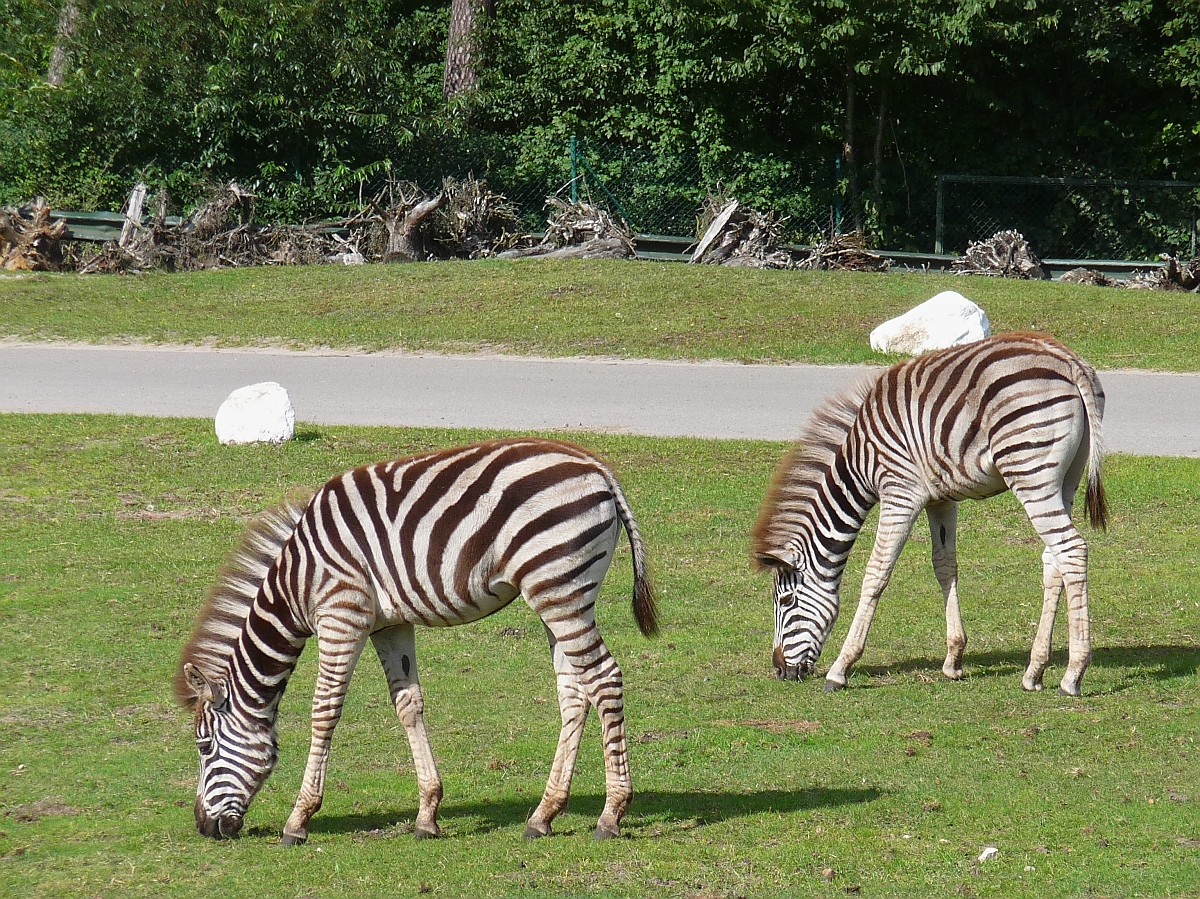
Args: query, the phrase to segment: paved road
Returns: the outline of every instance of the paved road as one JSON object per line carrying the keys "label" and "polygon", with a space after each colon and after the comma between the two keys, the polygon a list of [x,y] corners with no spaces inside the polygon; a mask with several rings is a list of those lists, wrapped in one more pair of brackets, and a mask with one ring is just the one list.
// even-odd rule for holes
{"label": "paved road", "polygon": [[[220,350],[172,347],[128,347],[0,342],[0,412],[73,412],[212,417],[232,389],[270,379],[287,387],[299,421],[324,424],[472,427],[523,430],[587,430],[658,435],[787,440],[797,436],[815,404],[871,371],[863,366],[756,365],[401,354],[298,353],[279,350]],[[1200,457],[1200,376],[1112,370],[1101,374],[1108,398],[1104,436],[1110,452]]]}

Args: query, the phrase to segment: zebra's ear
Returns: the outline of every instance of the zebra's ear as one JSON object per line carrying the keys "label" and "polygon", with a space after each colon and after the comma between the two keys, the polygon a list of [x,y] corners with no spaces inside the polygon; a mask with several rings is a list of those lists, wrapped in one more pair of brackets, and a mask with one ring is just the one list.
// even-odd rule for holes
{"label": "zebra's ear", "polygon": [[225,691],[218,682],[209,679],[198,667],[189,662],[184,665],[184,676],[197,697],[198,701],[210,704],[215,708],[220,708],[225,702],[226,698]]}
{"label": "zebra's ear", "polygon": [[760,551],[754,554],[756,564],[762,569],[768,569],[778,571],[794,571],[803,569],[803,558],[799,553],[791,552]]}

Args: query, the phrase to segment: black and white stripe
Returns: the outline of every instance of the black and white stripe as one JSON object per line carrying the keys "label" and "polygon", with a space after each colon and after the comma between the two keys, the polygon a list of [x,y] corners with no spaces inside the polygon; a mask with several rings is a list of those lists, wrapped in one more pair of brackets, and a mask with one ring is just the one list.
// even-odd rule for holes
{"label": "black and white stripe", "polygon": [[758,564],[775,570],[776,633],[773,663],[781,678],[799,678],[811,673],[838,616],[840,585],[847,558],[871,508],[881,505],[876,540],[864,577],[860,603],[840,655],[827,674],[827,690],[845,686],[850,667],[861,657],[876,605],[920,510],[926,510],[933,542],[933,565],[947,604],[947,655],[942,672],[959,679],[966,640],[959,611],[955,534],[958,502],[1013,490],[1043,541],[1043,612],[1022,686],[1040,691],[1060,594],[1065,590],[1068,605],[1069,663],[1060,688],[1075,696],[1091,657],[1087,589],[1087,546],[1071,520],[1076,491],[1087,468],[1086,502],[1091,524],[1104,528],[1107,510],[1101,478],[1100,430],[1105,396],[1093,367],[1055,340],[1041,335],[1014,333],[928,354],[890,367],[875,379],[817,409],[805,435],[778,467],[753,533],[753,551]]}
{"label": "black and white stripe", "polygon": [[320,807],[330,743],[355,665],[369,636],[385,670],[394,706],[408,733],[420,789],[417,836],[435,836],[442,788],[425,731],[413,626],[451,626],[477,620],[522,596],[544,621],[554,661],[563,727],[545,795],[527,824],[527,837],[549,834],[551,821],[565,805],[584,723],[592,705],[601,718],[608,789],[596,836],[614,836],[631,795],[623,714],[622,675],[595,625],[594,604],[624,525],[632,546],[635,618],[644,635],[656,633],[656,614],[642,539],[628,502],[610,470],[587,451],[555,440],[518,439],[493,441],[357,468],[329,481],[310,497],[293,497],[255,522],[220,576],[184,652],[176,685],[181,699],[193,709],[201,767],[196,804],[197,827],[208,836],[236,835],[251,800],[270,773],[276,758],[275,719],[278,702],[308,637],[317,636],[319,663],[312,715],[312,740],[303,786],[283,834],[285,843],[304,841],[308,822]]}

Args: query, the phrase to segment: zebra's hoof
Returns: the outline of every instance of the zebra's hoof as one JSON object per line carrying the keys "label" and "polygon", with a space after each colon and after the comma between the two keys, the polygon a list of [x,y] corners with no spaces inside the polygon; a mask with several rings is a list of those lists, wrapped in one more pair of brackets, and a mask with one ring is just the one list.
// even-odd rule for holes
{"label": "zebra's hoof", "polygon": [[416,826],[414,832],[415,839],[420,840],[437,838],[441,836],[440,828],[435,824],[432,827],[423,825]]}
{"label": "zebra's hoof", "polygon": [[1064,687],[1060,687],[1057,695],[1066,697],[1077,698],[1081,696],[1081,691],[1077,687],[1073,692]]}
{"label": "zebra's hoof", "polygon": [[837,682],[838,681],[826,680],[824,688],[824,692],[831,693],[845,689],[846,684]]}
{"label": "zebra's hoof", "polygon": [[530,841],[550,835],[552,832],[550,825],[530,822],[528,823],[524,833],[524,839]]}
{"label": "zebra's hoof", "polygon": [[619,829],[601,823],[597,827],[592,838],[597,841],[617,838],[621,835]]}
{"label": "zebra's hoof", "polygon": [[281,841],[281,845],[286,847],[302,845],[307,842],[307,834],[291,834],[285,831],[282,836]]}

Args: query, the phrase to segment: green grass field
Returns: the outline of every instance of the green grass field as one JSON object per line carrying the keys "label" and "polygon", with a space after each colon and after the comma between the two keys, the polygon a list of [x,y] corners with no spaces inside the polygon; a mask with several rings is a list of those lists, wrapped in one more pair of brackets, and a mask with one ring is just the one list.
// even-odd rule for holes
{"label": "green grass field", "polygon": [[945,275],[755,271],[652,262],[523,260],[394,265],[251,268],[182,275],[111,276],[45,275],[0,278],[0,335],[25,339],[342,347],[457,352],[493,351],[556,356],[586,354],[630,357],[824,363],[877,361],[867,341],[873,327],[947,288],[962,292],[986,309],[995,331],[1037,330],[1050,332],[1100,367],[1200,371],[1200,331],[1194,295]]}
{"label": "green grass field", "polygon": [[[1080,699],[1021,692],[1019,682],[1040,608],[1040,544],[1011,496],[962,507],[959,536],[964,614],[970,639],[963,683],[943,681],[944,617],[920,529],[903,555],[848,691],[825,695],[821,679],[797,685],[772,679],[769,583],[749,570],[747,532],[782,444],[577,435],[615,466],[643,528],[659,590],[663,632],[657,641],[639,637],[629,611],[631,577],[627,549],[613,565],[598,611],[603,631],[624,671],[635,792],[622,839],[596,844],[589,838],[604,797],[598,725],[589,723],[569,811],[556,822],[556,836],[526,844],[522,822],[540,797],[558,733],[553,676],[539,622],[521,603],[473,625],[417,635],[429,730],[446,788],[442,840],[415,842],[416,783],[407,746],[374,658],[364,655],[334,744],[325,803],[303,848],[277,845],[304,768],[315,646],[307,651],[281,707],[281,763],[250,811],[242,839],[218,844],[195,833],[191,810],[197,766],[189,717],[173,703],[169,681],[207,585],[248,518],[297,483],[315,485],[350,465],[480,437],[479,433],[301,426],[297,439],[282,447],[220,448],[207,421],[5,415],[0,424],[0,896],[570,896],[739,897],[821,896],[1132,897],[1200,896],[1200,650],[1200,461],[1115,456],[1105,468],[1113,521],[1107,534],[1090,533],[1095,657]],[[847,573],[847,602],[852,604],[868,546],[860,542]],[[1064,633],[1061,621],[1048,684],[1062,675]],[[851,616],[847,612],[825,652],[829,664]],[[151,281],[112,281],[140,291]],[[975,861],[989,844],[999,857]]]}

